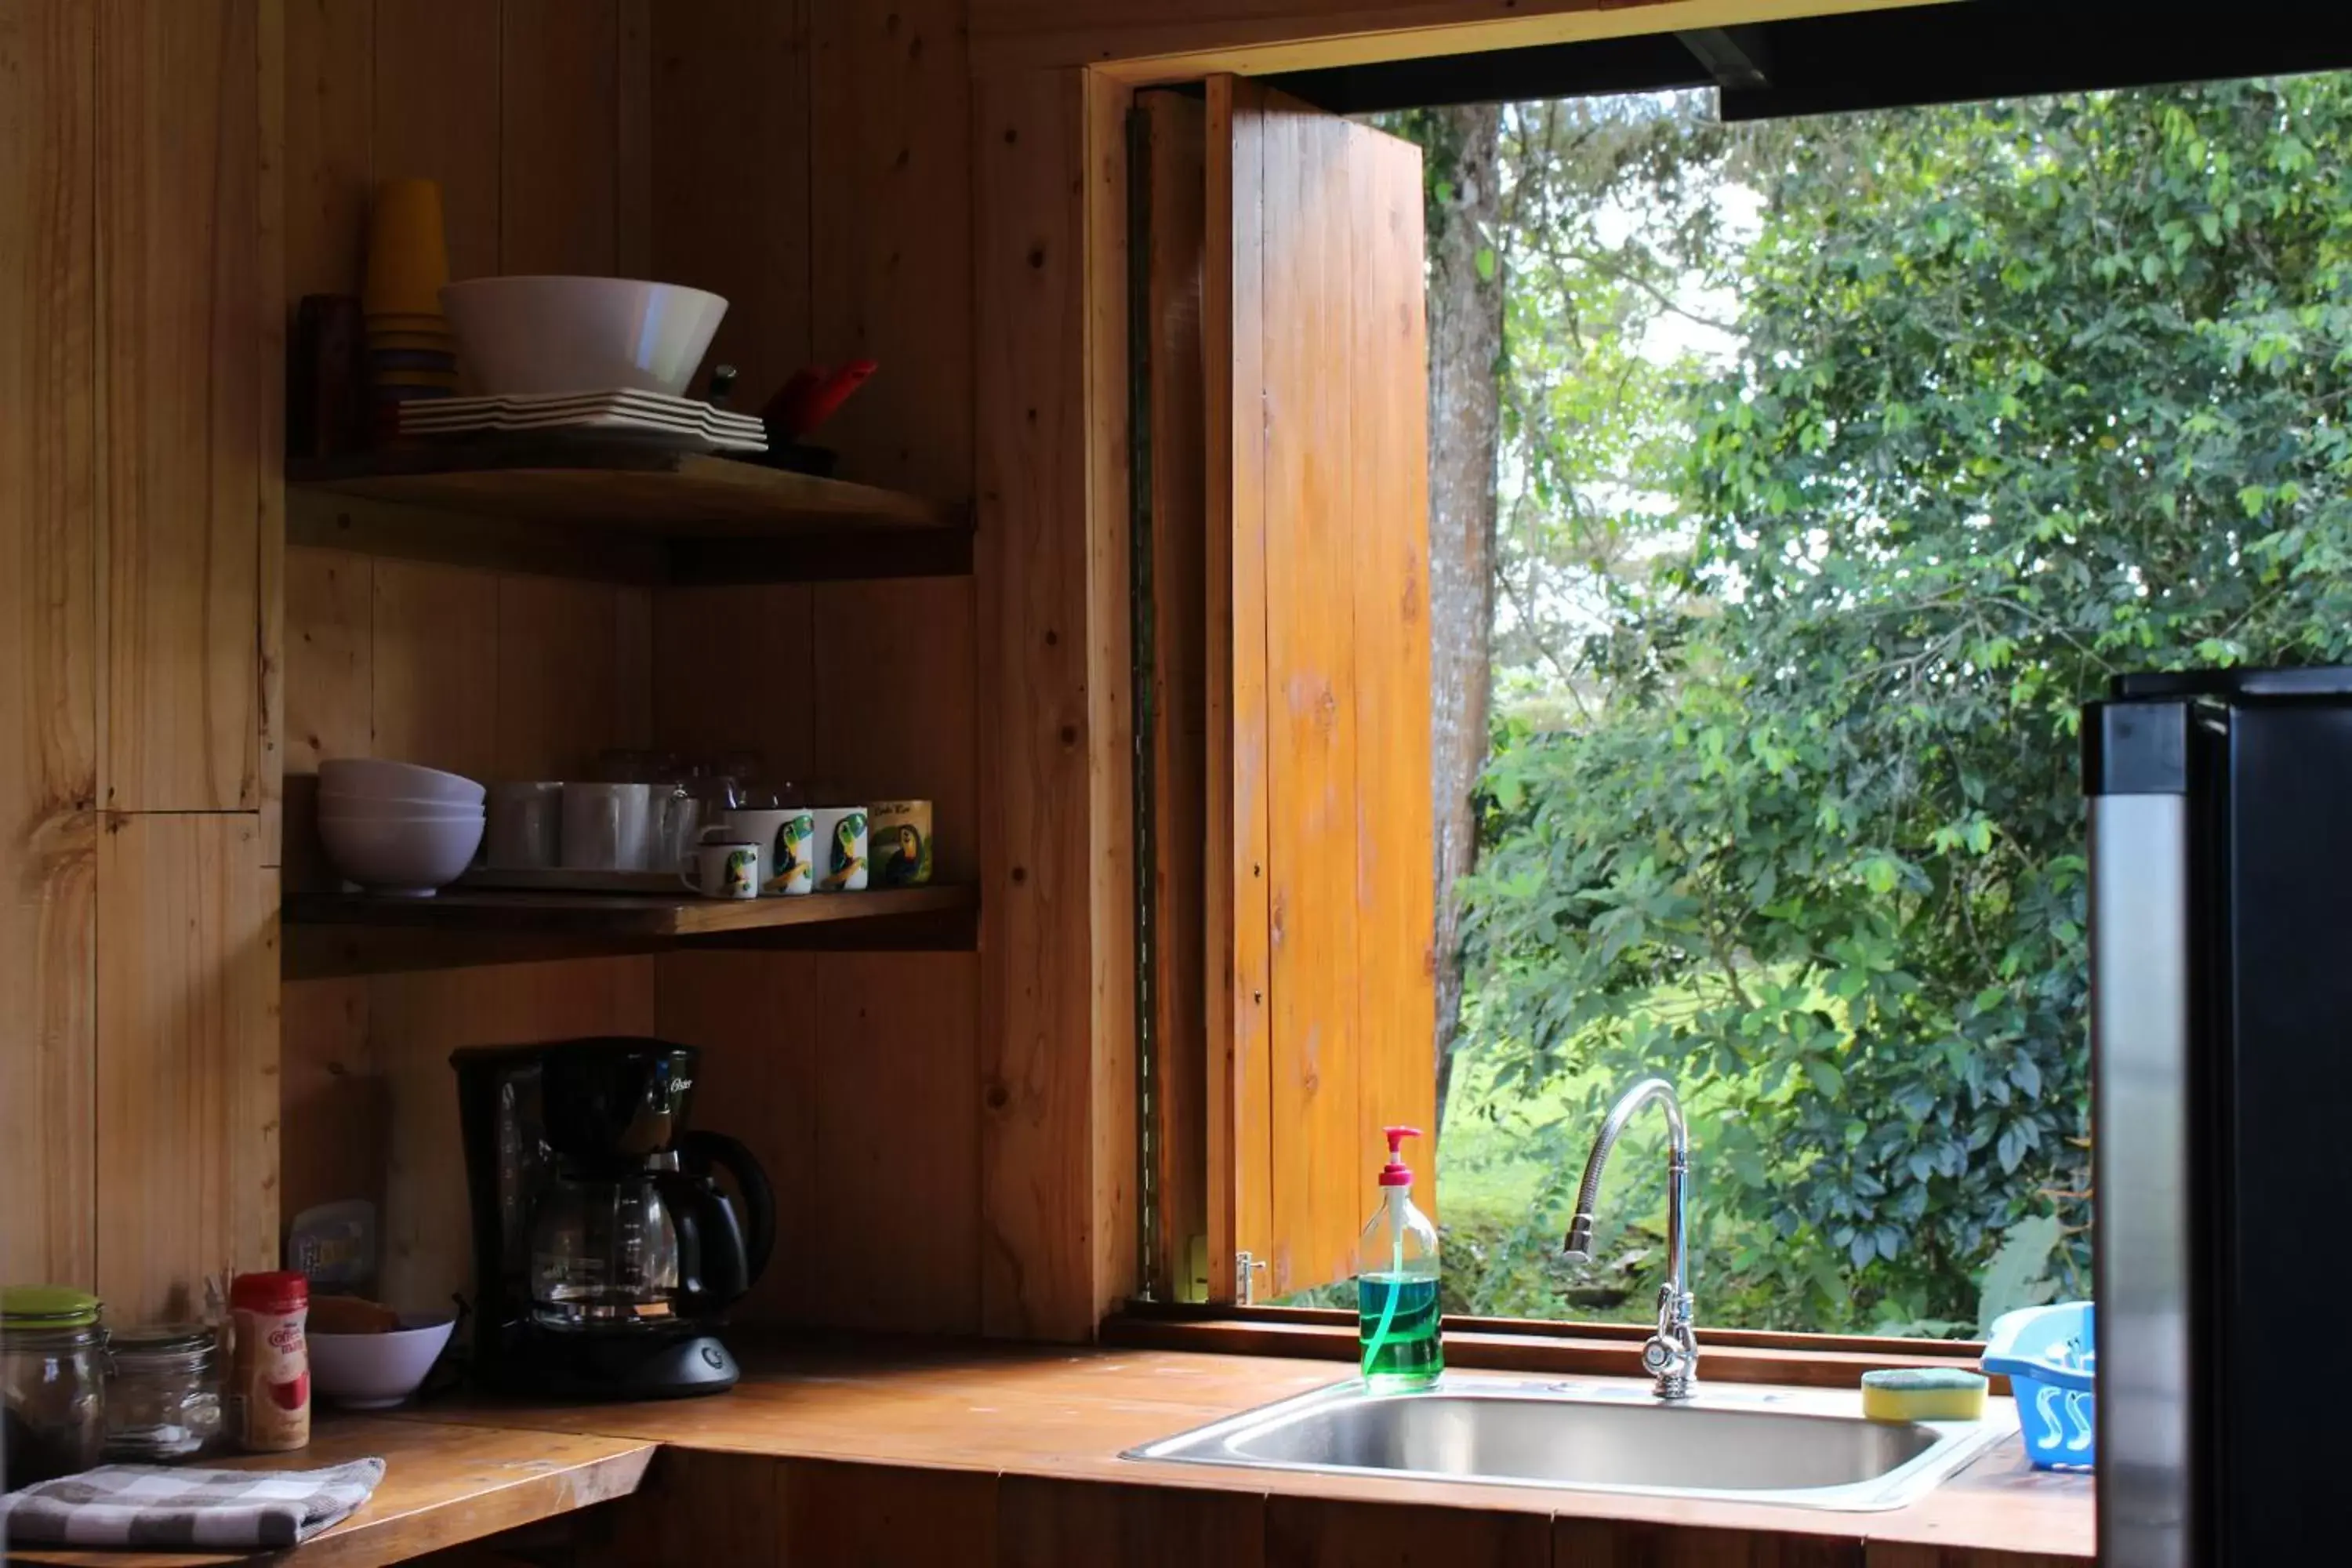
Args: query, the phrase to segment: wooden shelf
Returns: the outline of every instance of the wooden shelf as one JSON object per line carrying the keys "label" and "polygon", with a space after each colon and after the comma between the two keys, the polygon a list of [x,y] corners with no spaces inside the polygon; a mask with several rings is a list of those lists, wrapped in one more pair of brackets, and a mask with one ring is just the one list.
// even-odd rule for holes
{"label": "wooden shelf", "polygon": [[342,893],[295,893],[282,904],[286,975],[303,978],[701,948],[794,948],[839,951],[968,950],[974,944],[978,893],[968,884],[802,897],[731,900],[625,895],[446,889],[433,899],[401,899]]}
{"label": "wooden shelf", "polygon": [[515,438],[289,462],[289,542],[372,553],[595,577],[686,584],[961,574],[971,571],[971,532],[968,510],[888,489],[772,468],[741,460],[629,443]]}

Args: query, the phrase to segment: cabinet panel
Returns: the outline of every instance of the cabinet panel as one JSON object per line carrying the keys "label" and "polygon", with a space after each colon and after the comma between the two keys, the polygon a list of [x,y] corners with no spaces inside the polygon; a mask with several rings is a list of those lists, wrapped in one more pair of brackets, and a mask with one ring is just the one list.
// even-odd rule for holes
{"label": "cabinet panel", "polygon": [[102,804],[124,811],[252,809],[259,805],[259,541],[267,403],[278,397],[272,299],[265,299],[264,244],[276,244],[276,222],[263,228],[259,0],[106,0],[97,13],[99,341],[104,364],[100,485],[107,672]]}

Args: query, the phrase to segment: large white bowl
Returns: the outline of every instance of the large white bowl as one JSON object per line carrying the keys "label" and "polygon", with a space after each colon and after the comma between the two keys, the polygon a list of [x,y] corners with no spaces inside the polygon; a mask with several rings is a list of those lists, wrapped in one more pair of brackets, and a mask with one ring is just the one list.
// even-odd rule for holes
{"label": "large white bowl", "polygon": [[321,761],[319,773],[320,794],[348,796],[428,799],[478,806],[485,803],[486,786],[462,775],[413,764],[379,759],[342,758]]}
{"label": "large white bowl", "polygon": [[380,1409],[398,1405],[417,1391],[452,1334],[454,1318],[445,1314],[401,1314],[401,1330],[373,1334],[309,1333],[307,1342],[314,1388],[324,1400],[349,1409]]}
{"label": "large white bowl", "polygon": [[408,796],[354,795],[322,789],[317,797],[320,810],[361,809],[370,812],[407,809],[425,814],[440,814],[484,810],[486,806],[430,796]]}
{"label": "large white bowl", "polygon": [[608,278],[525,276],[476,279],[444,286],[440,292],[443,307],[474,380],[483,394],[540,395],[637,389],[674,395],[683,395],[729,306],[724,297],[686,286]]}
{"label": "large white bowl", "polygon": [[344,878],[373,892],[415,897],[431,895],[460,875],[470,863],[484,834],[484,821],[479,816],[451,819],[369,819],[321,816],[318,828],[330,862]]}

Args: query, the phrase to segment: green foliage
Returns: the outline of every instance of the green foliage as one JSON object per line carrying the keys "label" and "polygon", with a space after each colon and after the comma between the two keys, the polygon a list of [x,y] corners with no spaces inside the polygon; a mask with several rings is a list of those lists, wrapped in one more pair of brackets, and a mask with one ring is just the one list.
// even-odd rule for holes
{"label": "green foliage", "polygon": [[[1606,615],[1561,658],[1585,716],[1560,727],[1506,718],[1490,773],[1484,864],[1462,890],[1475,988],[1469,1037],[1503,1103],[1567,1079],[1581,1084],[1577,1112],[1538,1136],[1574,1161],[1611,1092],[1641,1073],[1662,1070],[1701,1104],[1695,1278],[1709,1321],[1777,1327],[1973,1326],[1997,1295],[2082,1288],[2088,1140],[2078,707],[2116,669],[2343,658],[2352,632],[2352,445],[2344,422],[2352,353],[2352,78],[2320,77],[1846,117],[1684,142],[1685,190],[1693,163],[1763,198],[1753,240],[1691,258],[1740,279],[1736,358],[1664,390],[1632,417],[1685,437],[1668,506],[1619,518],[1647,535],[1646,569],[1606,574]],[[1559,367],[1545,397],[1573,400],[1607,353]]]}

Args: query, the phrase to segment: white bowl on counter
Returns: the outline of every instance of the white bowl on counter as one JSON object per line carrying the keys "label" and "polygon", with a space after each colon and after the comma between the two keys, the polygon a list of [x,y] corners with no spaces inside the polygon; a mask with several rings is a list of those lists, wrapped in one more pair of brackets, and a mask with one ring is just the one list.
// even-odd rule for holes
{"label": "white bowl on counter", "polygon": [[485,395],[548,395],[633,389],[683,395],[729,306],[724,297],[687,286],[619,279],[555,276],[478,278],[445,285],[439,294],[466,365]]}
{"label": "white bowl on counter", "polygon": [[484,835],[484,817],[477,811],[471,815],[443,817],[372,817],[320,814],[318,827],[329,861],[343,878],[375,894],[427,898],[457,879],[470,865]]}
{"label": "white bowl on counter", "polygon": [[421,1386],[451,1336],[455,1320],[451,1314],[401,1314],[399,1330],[375,1333],[312,1332],[306,1335],[314,1388],[322,1400],[344,1408],[362,1410],[389,1408],[409,1398]]}
{"label": "white bowl on counter", "polygon": [[319,772],[320,796],[392,800],[433,801],[480,808],[488,795],[486,786],[465,776],[410,763],[380,759],[340,758],[320,762]]}

